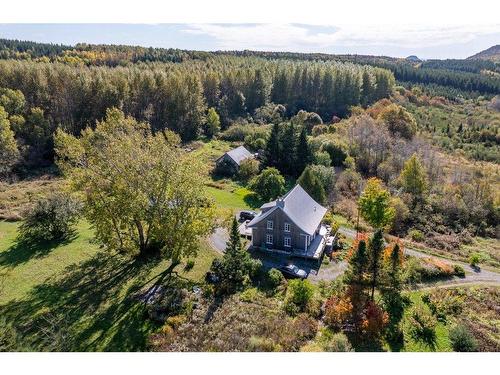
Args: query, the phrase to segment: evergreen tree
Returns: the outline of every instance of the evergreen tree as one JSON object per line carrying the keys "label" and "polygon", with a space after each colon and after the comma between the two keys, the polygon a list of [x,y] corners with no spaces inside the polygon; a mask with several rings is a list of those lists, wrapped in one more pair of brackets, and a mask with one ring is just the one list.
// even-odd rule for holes
{"label": "evergreen tree", "polygon": [[268,138],[265,150],[265,165],[268,167],[276,167],[280,166],[281,160],[281,152],[280,133],[281,133],[279,124],[275,123],[272,128],[269,138]]}
{"label": "evergreen tree", "polygon": [[304,170],[306,166],[312,162],[312,153],[308,142],[306,129],[303,125],[300,133],[296,150],[295,171],[294,175],[300,175]]}
{"label": "evergreen tree", "polygon": [[214,260],[211,269],[219,280],[217,287],[218,291],[223,294],[227,294],[242,289],[249,278],[251,270],[251,259],[247,251],[242,246],[238,227],[238,223],[235,217],[233,217],[230,234],[222,260]]}
{"label": "evergreen tree", "polygon": [[217,134],[220,130],[220,118],[214,108],[210,108],[208,111],[206,121],[205,128],[205,132],[208,137],[212,137]]}
{"label": "evergreen tree", "polygon": [[368,285],[366,277],[368,271],[369,261],[365,240],[360,240],[357,244],[353,245],[353,253],[349,259],[349,265],[344,279],[348,287],[347,293],[352,306],[351,317],[352,321],[356,327],[356,331],[359,332],[361,328],[361,323],[363,316],[363,311],[367,301],[368,301],[368,295],[366,289]]}
{"label": "evergreen tree", "polygon": [[292,176],[296,175],[296,164],[295,166],[297,149],[296,144],[296,140],[295,127],[292,121],[285,126],[285,129],[281,137],[280,142],[281,157],[278,164],[278,168],[286,175]]}
{"label": "evergreen tree", "polygon": [[304,170],[299,178],[298,177],[297,183],[315,200],[320,204],[324,204],[326,200],[326,194],[323,185],[321,181],[310,166],[307,166]]}
{"label": "evergreen tree", "polygon": [[373,94],[373,84],[372,84],[370,75],[367,70],[365,70],[362,75],[362,97],[361,104],[365,107],[371,102]]}
{"label": "evergreen tree", "polygon": [[373,235],[369,243],[369,256],[370,258],[369,271],[371,275],[371,299],[374,300],[374,295],[375,289],[379,284],[379,280],[381,264],[381,259],[384,247],[384,243],[383,234],[381,229],[377,229]]}

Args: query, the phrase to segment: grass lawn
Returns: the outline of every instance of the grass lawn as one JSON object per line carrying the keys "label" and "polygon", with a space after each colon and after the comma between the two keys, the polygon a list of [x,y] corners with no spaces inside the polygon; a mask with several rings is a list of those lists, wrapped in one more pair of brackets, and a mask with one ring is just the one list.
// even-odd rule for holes
{"label": "grass lawn", "polygon": [[230,209],[234,211],[237,210],[251,209],[257,207],[252,203],[256,201],[253,197],[253,193],[247,189],[243,187],[236,187],[218,188],[211,186],[207,186],[207,193],[213,197],[218,207]]}
{"label": "grass lawn", "polygon": [[[411,352],[448,352],[452,351],[451,344],[449,338],[449,331],[450,327],[442,322],[438,322],[436,326],[436,343],[435,348],[431,348],[421,343],[414,340],[405,333],[405,345],[402,351]],[[404,321],[408,316],[413,307],[417,306],[421,307],[430,313],[430,309],[421,299],[423,292],[411,292],[409,296],[413,305],[406,309],[403,319],[403,327],[404,325]]]}
{"label": "grass lawn", "polygon": [[[134,294],[152,284],[170,266],[169,262],[164,260],[137,262],[129,257],[111,253],[99,248],[93,241],[92,230],[85,222],[79,224],[76,236],[67,243],[50,246],[26,246],[15,243],[17,223],[1,221],[0,226],[0,272],[3,284],[0,295],[0,315],[22,332],[22,342],[38,350],[51,350],[46,341],[39,335],[42,327],[51,340],[61,340],[61,350],[94,351],[137,351],[146,349],[148,334],[157,328],[145,316],[144,306],[133,298]],[[183,263],[177,266],[178,279],[195,282],[201,279],[217,254],[203,241],[193,269],[185,272]],[[165,279],[166,283],[174,275],[170,274]],[[51,329],[58,333],[51,337]]]}

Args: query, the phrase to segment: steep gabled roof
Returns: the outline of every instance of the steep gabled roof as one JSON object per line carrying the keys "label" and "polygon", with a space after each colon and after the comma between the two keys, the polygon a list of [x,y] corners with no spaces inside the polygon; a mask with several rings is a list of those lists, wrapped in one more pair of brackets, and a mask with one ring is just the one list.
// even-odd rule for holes
{"label": "steep gabled roof", "polygon": [[242,161],[249,158],[253,156],[244,146],[240,146],[236,148],[225,153],[236,163],[239,166]]}
{"label": "steep gabled roof", "polygon": [[281,209],[288,217],[291,221],[307,234],[312,235],[320,224],[327,210],[313,199],[300,185],[297,185],[283,196],[272,202],[264,204],[261,208],[269,208],[267,212],[262,212],[253,219],[248,225],[248,227],[252,227],[256,224],[264,219],[277,209]]}

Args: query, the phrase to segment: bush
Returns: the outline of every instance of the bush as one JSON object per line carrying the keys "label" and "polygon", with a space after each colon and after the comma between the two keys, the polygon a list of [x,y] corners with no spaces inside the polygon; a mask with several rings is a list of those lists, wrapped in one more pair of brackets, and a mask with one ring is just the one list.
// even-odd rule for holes
{"label": "bush", "polygon": [[186,322],[186,316],[182,315],[174,315],[176,316],[171,316],[167,318],[165,323],[170,326],[174,329],[176,329],[180,326]]}
{"label": "bush", "polygon": [[308,304],[312,298],[314,293],[314,289],[312,284],[306,280],[298,280],[291,280],[288,285],[287,292],[285,298],[285,310],[291,315],[295,315],[300,312],[304,312]]}
{"label": "bush", "polygon": [[275,289],[282,284],[281,283],[284,281],[284,277],[282,273],[278,270],[274,268],[272,268],[268,271],[267,275],[270,287],[274,289]]}
{"label": "bush", "polygon": [[250,158],[247,159],[241,162],[239,172],[239,176],[242,180],[246,181],[253,177],[257,175],[259,171],[259,163],[256,159]]}
{"label": "bush", "polygon": [[294,332],[298,339],[303,339],[308,340],[313,339],[316,335],[318,328],[318,322],[313,318],[306,314],[299,314],[294,320],[292,324],[292,331]]}
{"label": "bush", "polygon": [[451,329],[449,335],[453,350],[456,352],[473,352],[478,350],[478,346],[477,342],[473,336],[465,326],[461,325],[457,325]]}
{"label": "bush", "polygon": [[474,252],[469,255],[469,262],[472,267],[477,267],[480,262],[481,262],[482,258],[481,254],[477,252]]}
{"label": "bush", "polygon": [[[323,349],[328,352],[353,352],[353,349],[346,335],[342,333],[337,333],[333,334],[328,331],[328,335],[324,333],[325,338],[322,344]],[[327,333],[327,330],[322,331]]]}
{"label": "bush", "polygon": [[454,274],[459,277],[462,278],[466,277],[465,276],[465,270],[459,265],[454,265]]}
{"label": "bush", "polygon": [[274,340],[270,338],[253,336],[249,338],[248,345],[248,350],[254,352],[276,352],[280,351],[280,346],[274,342]]}
{"label": "bush", "polygon": [[31,210],[26,213],[25,221],[19,228],[19,233],[20,237],[27,240],[42,241],[63,240],[69,238],[74,231],[74,227],[77,223],[81,213],[82,206],[80,202],[65,194],[61,193],[55,193],[47,197],[37,201]]}
{"label": "bush", "polygon": [[244,301],[245,302],[255,302],[259,297],[259,292],[257,288],[249,288],[245,290],[240,294],[240,300]]}
{"label": "bush", "polygon": [[184,267],[184,271],[188,272],[189,271],[194,267],[195,263],[195,261],[191,259],[188,259]]}
{"label": "bush", "polygon": [[408,233],[410,237],[413,241],[420,242],[422,242],[425,238],[424,234],[419,230],[415,229],[413,229],[408,232]]}

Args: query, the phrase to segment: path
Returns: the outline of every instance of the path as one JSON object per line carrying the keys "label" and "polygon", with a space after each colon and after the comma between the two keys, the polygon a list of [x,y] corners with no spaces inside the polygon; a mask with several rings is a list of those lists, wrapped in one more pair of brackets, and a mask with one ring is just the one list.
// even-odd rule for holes
{"label": "path", "polygon": [[[476,269],[463,262],[450,260],[445,258],[434,256],[410,247],[405,247],[404,251],[406,255],[422,258],[434,258],[451,265],[460,265],[465,271],[467,275],[463,278],[454,278],[447,280],[441,280],[432,284],[436,286],[457,284],[456,285],[475,283],[490,284],[500,285],[500,273],[491,270],[481,269]],[[308,272],[310,280],[314,282],[323,280],[328,281],[334,280],[343,274],[347,268],[347,262],[343,261],[326,265],[321,265],[318,270],[317,264],[297,259],[293,259],[293,263]],[[218,252],[223,254],[228,238],[228,233],[226,229],[222,228],[217,228],[213,234],[209,237],[209,244]],[[291,260],[278,257],[265,256],[258,256],[265,268],[276,268]],[[339,232],[347,237],[352,238],[356,237],[356,231],[352,229],[344,227],[340,227]],[[429,282],[425,284],[429,287]]]}
{"label": "path", "polygon": [[[432,255],[429,254],[405,245],[404,252],[407,255],[420,258],[426,258],[437,259],[447,264],[454,265],[460,265],[465,271],[467,275],[463,278],[455,278],[448,280],[440,281],[438,285],[449,284],[478,283],[483,283],[500,284],[500,273],[491,270],[475,268],[466,263]],[[347,237],[355,238],[356,234],[356,231],[352,229],[344,227],[340,227],[339,232]]]}

